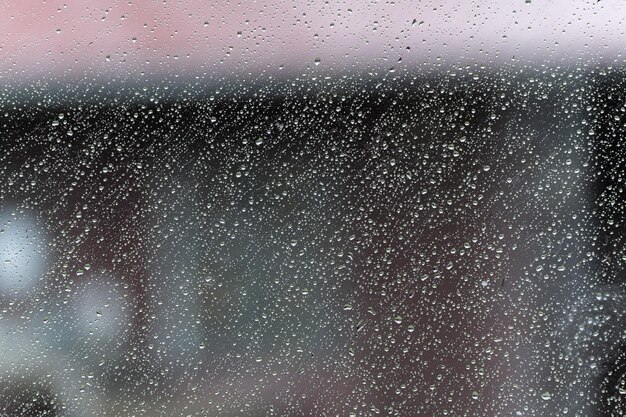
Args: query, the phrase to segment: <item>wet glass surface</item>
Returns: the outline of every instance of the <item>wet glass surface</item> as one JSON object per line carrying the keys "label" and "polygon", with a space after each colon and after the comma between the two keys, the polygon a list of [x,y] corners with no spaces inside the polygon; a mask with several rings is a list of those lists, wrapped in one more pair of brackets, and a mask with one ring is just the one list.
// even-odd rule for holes
{"label": "wet glass surface", "polygon": [[[259,3],[257,22],[239,5],[212,7],[201,19],[186,2],[141,10],[131,3],[96,9],[52,3],[61,40],[41,42],[62,54],[27,57],[39,48],[26,17],[38,13],[15,4],[5,6],[13,30],[0,53],[11,59],[0,65],[0,227],[0,415],[15,416],[193,416],[388,416],[620,416],[626,413],[624,185],[626,95],[623,58],[607,35],[626,15],[620,4],[604,2],[574,2],[560,13],[552,6],[521,2],[508,11],[483,1],[470,6],[394,4],[351,5],[326,13],[327,4]],[[178,35],[195,40],[201,27],[216,31],[210,46],[173,42]],[[577,18],[588,23],[586,31],[566,37]],[[313,42],[287,28],[308,24]],[[169,38],[154,18],[168,15]],[[247,58],[247,47],[276,57]],[[477,29],[463,15],[471,11],[480,16]],[[344,32],[361,33],[368,34],[331,43]],[[98,21],[109,38],[87,25]],[[440,31],[457,21],[459,32]],[[202,63],[219,50],[225,57]]]}

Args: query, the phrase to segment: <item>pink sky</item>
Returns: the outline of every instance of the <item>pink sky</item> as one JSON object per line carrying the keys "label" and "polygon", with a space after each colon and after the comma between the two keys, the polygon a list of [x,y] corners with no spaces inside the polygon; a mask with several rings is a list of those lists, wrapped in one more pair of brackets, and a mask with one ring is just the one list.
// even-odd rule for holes
{"label": "pink sky", "polygon": [[342,2],[319,0],[250,0],[207,2],[187,0],[74,1],[66,0],[10,0],[0,2],[0,77],[6,81],[90,76],[179,74],[184,75],[213,75],[300,72],[315,66],[316,57],[320,59],[319,69],[339,72],[368,69],[412,68],[426,65],[480,62],[485,64],[511,62],[514,55],[519,62],[550,63],[572,63],[590,59],[611,63],[622,62],[621,52],[626,42],[624,24],[626,9],[622,0],[534,0],[529,4],[522,0],[441,1],[393,1],[349,0]]}

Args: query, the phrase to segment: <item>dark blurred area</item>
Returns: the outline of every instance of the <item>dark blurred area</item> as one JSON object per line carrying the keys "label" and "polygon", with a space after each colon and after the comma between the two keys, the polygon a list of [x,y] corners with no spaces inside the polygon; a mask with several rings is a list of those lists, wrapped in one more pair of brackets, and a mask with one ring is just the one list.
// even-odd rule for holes
{"label": "dark blurred area", "polygon": [[14,92],[0,103],[0,257],[0,415],[223,415],[412,415],[620,415],[626,412],[622,402],[623,360],[624,208],[623,199],[625,94],[623,69],[528,69],[505,71],[479,69],[439,76],[352,77],[217,85],[74,86],[63,91],[42,86]]}

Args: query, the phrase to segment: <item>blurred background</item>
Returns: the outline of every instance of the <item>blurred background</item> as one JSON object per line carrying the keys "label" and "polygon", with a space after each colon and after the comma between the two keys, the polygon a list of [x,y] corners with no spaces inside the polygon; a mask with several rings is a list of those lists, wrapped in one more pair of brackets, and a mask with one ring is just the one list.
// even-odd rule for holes
{"label": "blurred background", "polygon": [[619,1],[414,2],[230,1],[215,5],[169,1],[7,2],[0,3],[0,147],[0,416],[159,416],[163,415],[254,416],[470,416],[617,416],[626,413],[624,277],[624,115],[626,108],[623,59],[625,6]]}
{"label": "blurred background", "polygon": [[299,1],[230,1],[204,4],[188,0],[147,2],[106,0],[79,3],[47,0],[27,2],[4,1],[0,6],[4,36],[0,42],[0,73],[5,83],[19,80],[28,82],[92,80],[103,82],[112,78],[148,81],[165,77],[200,78],[213,83],[220,77],[234,79],[250,77],[263,79],[282,75],[296,76],[318,67],[320,72],[339,75],[364,71],[438,71],[458,65],[479,64],[489,66],[543,64],[558,65],[623,64],[623,45],[626,40],[623,25],[625,5],[619,0],[557,0],[553,1],[523,0],[506,3],[495,1],[349,1],[334,3],[321,0]]}

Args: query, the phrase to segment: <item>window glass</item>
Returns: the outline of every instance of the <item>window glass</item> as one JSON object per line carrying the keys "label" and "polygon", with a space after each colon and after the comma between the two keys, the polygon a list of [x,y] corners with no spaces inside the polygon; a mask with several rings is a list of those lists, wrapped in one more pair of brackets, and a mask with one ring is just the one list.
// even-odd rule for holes
{"label": "window glass", "polygon": [[0,10],[0,172],[0,415],[12,416],[592,416],[626,415],[626,320],[624,192],[626,87],[624,81],[625,7],[619,0],[493,1],[294,1],[214,2],[172,1],[24,2],[8,0]]}

